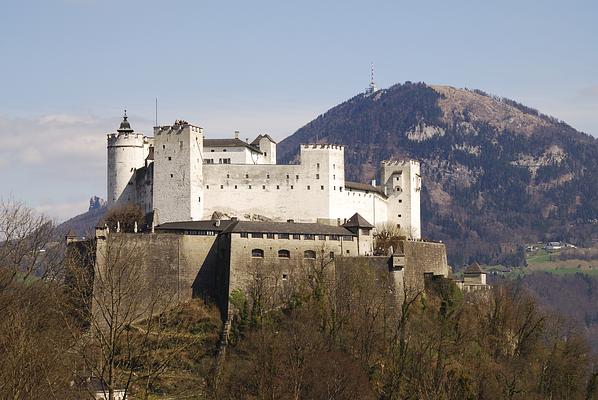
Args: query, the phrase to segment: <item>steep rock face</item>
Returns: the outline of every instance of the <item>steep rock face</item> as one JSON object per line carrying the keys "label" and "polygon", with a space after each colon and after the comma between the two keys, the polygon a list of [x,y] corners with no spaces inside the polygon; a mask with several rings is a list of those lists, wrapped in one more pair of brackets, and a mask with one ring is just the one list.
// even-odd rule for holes
{"label": "steep rock face", "polygon": [[450,261],[456,265],[471,261],[518,263],[522,261],[522,249],[517,246],[529,240],[556,238],[586,244],[598,230],[595,220],[598,216],[598,141],[551,117],[511,100],[491,96],[479,90],[474,91],[443,86],[428,86],[422,83],[404,83],[377,92],[371,96],[357,95],[316,118],[279,144],[278,153],[280,162],[293,162],[297,160],[299,144],[313,141],[346,144],[347,179],[365,181],[374,178],[381,160],[410,157],[421,161],[424,186],[422,202],[423,233],[427,238],[445,241],[449,248]]}
{"label": "steep rock face", "polygon": [[57,227],[58,231],[66,234],[68,232],[76,234],[78,236],[84,236],[93,237],[95,228],[106,212],[107,210],[107,205],[106,201],[96,196],[92,196],[90,199],[90,205],[88,211],[82,214],[76,216],[64,222]]}

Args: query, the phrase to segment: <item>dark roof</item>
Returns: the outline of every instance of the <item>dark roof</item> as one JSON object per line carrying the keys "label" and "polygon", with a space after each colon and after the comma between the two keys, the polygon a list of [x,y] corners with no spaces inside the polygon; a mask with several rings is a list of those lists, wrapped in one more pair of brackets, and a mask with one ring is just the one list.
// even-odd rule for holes
{"label": "dark roof", "polygon": [[172,222],[166,223],[159,225],[154,229],[164,231],[178,231],[182,230],[205,231],[212,231],[221,232],[232,224],[238,221],[230,220],[220,220],[219,226],[215,225],[218,223],[217,220],[204,220],[200,221],[194,221]]}
{"label": "dark roof", "polygon": [[483,273],[483,272],[480,266],[477,262],[474,262],[468,266],[464,271],[465,274],[479,274]]}
{"label": "dark roof", "polygon": [[300,234],[312,234],[316,235],[320,234],[333,235],[353,235],[349,230],[343,227],[314,223],[277,222],[245,221],[239,221],[235,224],[230,225],[226,232],[239,233],[245,232],[249,233],[253,232],[258,233],[277,233]]}
{"label": "dark roof", "polygon": [[259,146],[259,141],[264,137],[269,139],[272,143],[276,143],[276,142],[272,137],[267,134],[259,134],[251,143],[251,145],[258,146]]}
{"label": "dark roof", "polygon": [[134,131],[133,130],[130,125],[130,124],[127,119],[128,119],[127,115],[126,114],[126,109],[123,118],[123,120],[120,125],[119,130],[118,128],[117,132],[122,133],[131,133]]}
{"label": "dark roof", "polygon": [[356,227],[363,228],[374,228],[374,226],[370,223],[358,213],[355,213],[352,217],[347,220],[342,226],[348,228]]}
{"label": "dark roof", "polygon": [[382,190],[372,185],[364,183],[345,181],[345,188],[355,190],[357,190],[369,192],[373,192],[381,195],[386,198],[387,196]]}
{"label": "dark roof", "polygon": [[239,139],[234,138],[232,139],[204,139],[203,143],[204,147],[244,147],[249,149],[253,151],[261,153],[260,149]]}

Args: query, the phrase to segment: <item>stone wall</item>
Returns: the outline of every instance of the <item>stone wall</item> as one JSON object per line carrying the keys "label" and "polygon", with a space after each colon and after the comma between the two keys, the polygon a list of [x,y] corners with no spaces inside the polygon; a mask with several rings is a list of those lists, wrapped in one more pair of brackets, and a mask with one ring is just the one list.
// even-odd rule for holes
{"label": "stone wall", "polygon": [[424,288],[424,274],[427,273],[448,277],[448,267],[445,244],[439,243],[416,241],[400,241],[400,247],[397,251],[402,251],[405,257],[404,278],[406,287],[414,288],[419,290]]}

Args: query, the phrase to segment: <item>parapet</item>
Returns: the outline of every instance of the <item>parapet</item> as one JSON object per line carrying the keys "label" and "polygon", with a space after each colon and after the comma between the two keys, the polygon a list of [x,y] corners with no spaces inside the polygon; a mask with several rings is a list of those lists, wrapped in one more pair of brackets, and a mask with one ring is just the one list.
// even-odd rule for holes
{"label": "parapet", "polygon": [[172,126],[167,125],[165,126],[158,126],[154,127],[154,136],[165,134],[179,134],[183,132],[187,128],[189,128],[191,132],[195,132],[202,133],[204,128],[191,124],[186,121],[180,120],[176,120]]}
{"label": "parapet", "polygon": [[142,133],[111,133],[107,135],[108,147],[121,146],[142,146],[146,138]]}
{"label": "parapet", "polygon": [[322,144],[301,144],[301,149],[304,150],[344,150],[344,146],[343,145],[335,144],[326,144],[320,143]]}

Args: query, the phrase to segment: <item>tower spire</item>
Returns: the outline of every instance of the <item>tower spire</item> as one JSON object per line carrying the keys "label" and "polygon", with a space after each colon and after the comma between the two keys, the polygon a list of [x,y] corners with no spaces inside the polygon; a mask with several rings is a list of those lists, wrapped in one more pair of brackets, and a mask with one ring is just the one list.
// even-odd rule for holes
{"label": "tower spire", "polygon": [[370,82],[368,87],[365,92],[366,97],[367,96],[371,95],[377,91],[377,88],[375,84],[374,75],[374,65],[372,61],[371,65],[370,76]]}

